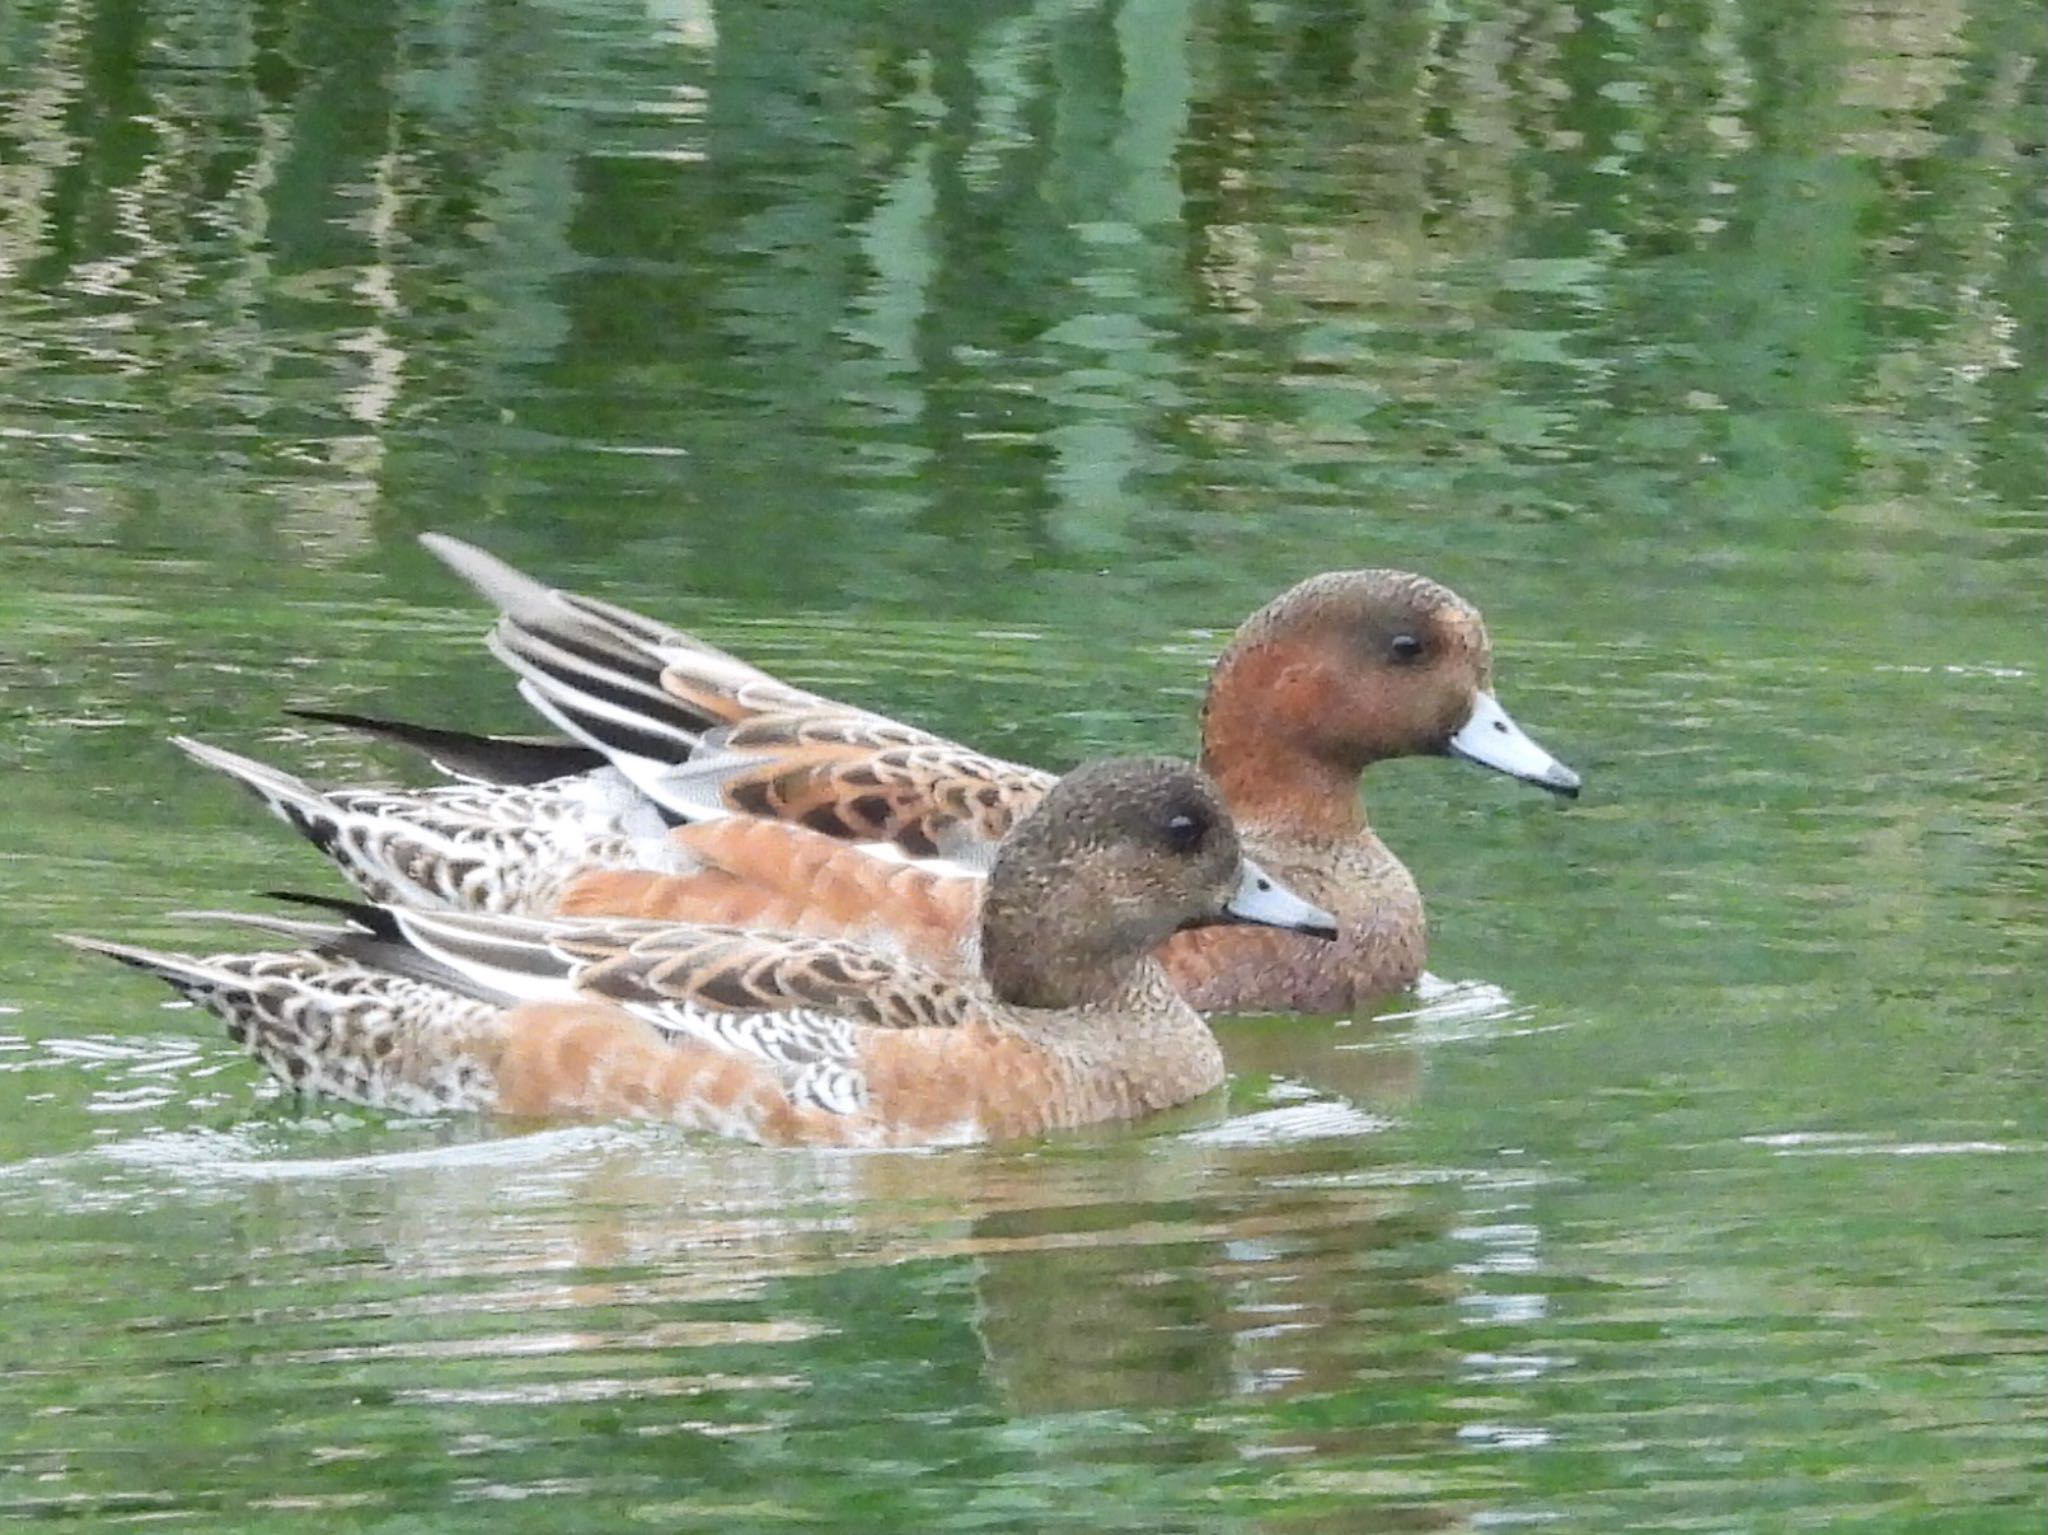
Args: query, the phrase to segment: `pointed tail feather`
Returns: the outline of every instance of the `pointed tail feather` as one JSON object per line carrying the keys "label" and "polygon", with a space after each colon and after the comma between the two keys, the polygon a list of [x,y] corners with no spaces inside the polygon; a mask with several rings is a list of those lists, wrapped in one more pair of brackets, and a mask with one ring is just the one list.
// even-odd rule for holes
{"label": "pointed tail feather", "polygon": [[241,984],[241,977],[214,959],[156,950],[77,934],[56,934],[60,941],[80,951],[100,955],[157,977],[194,1002],[208,1006],[208,994],[217,989]]}
{"label": "pointed tail feather", "polygon": [[[389,908],[383,905],[300,891],[273,889],[262,892],[263,898],[331,913],[352,927],[393,939],[398,936]],[[208,917],[227,916],[238,918],[242,914],[207,912],[176,914]],[[331,924],[322,924],[329,931],[335,930]]]}
{"label": "pointed tail feather", "polygon": [[420,543],[506,616],[545,622],[552,613],[567,606],[559,593],[473,544],[440,533],[425,532],[419,535]]}
{"label": "pointed tail feather", "polygon": [[242,1045],[287,1087],[372,1107],[415,1113],[482,1110],[497,1106],[494,1067],[504,1030],[501,1008],[418,978],[365,967],[343,956],[314,952],[219,955],[201,958],[67,934],[63,941],[156,976],[224,1020],[230,1038]]}
{"label": "pointed tail feather", "polygon": [[576,740],[603,753],[635,781],[689,759],[702,745],[704,734],[726,721],[674,694],[663,682],[668,662],[662,651],[619,631],[595,628],[584,621],[544,628],[507,615],[487,639],[492,653],[521,678],[520,692],[554,724]]}
{"label": "pointed tail feather", "polygon": [[622,941],[659,925],[594,919],[545,921],[512,915],[430,910],[364,902],[288,890],[270,890],[264,897],[332,914],[339,922],[316,922],[273,915],[227,911],[173,912],[175,918],[227,922],[297,939],[324,954],[427,982],[483,1001],[508,1006],[522,1000],[573,1000],[572,963],[553,943],[555,933],[597,926],[622,935]]}
{"label": "pointed tail feather", "polygon": [[573,742],[539,737],[489,735],[444,729],[345,711],[289,707],[285,712],[292,717],[342,727],[376,739],[393,742],[421,752],[440,770],[454,777],[503,786],[531,786],[603,768],[607,760],[602,752]]}
{"label": "pointed tail feather", "polygon": [[553,627],[575,626],[578,619],[591,633],[608,632],[625,641],[652,648],[687,651],[751,670],[743,661],[689,634],[614,604],[547,586],[474,545],[441,533],[421,533],[420,543],[510,619],[544,632]]}
{"label": "pointed tail feather", "polygon": [[215,1014],[223,1021],[230,1039],[261,1056],[256,1040],[264,1010],[258,1006],[259,989],[249,966],[262,956],[215,955],[203,957],[124,944],[82,935],[58,934],[59,940],[84,952],[101,955],[161,980],[188,1001]]}
{"label": "pointed tail feather", "polygon": [[331,858],[342,827],[341,816],[324,795],[294,775],[241,755],[182,736],[172,736],[171,743],[194,760],[232,779],[263,802],[272,812]]}
{"label": "pointed tail feather", "polygon": [[549,954],[541,925],[512,917],[473,916],[463,913],[438,914],[293,891],[264,891],[266,898],[329,912],[341,922],[316,922],[265,914],[219,911],[173,913],[175,917],[227,922],[299,940],[321,953],[414,980],[498,1006],[511,1006],[527,994],[526,974],[544,976],[554,983],[538,994],[560,1000],[570,994],[561,983],[569,968],[559,956]]}
{"label": "pointed tail feather", "polygon": [[231,778],[255,796],[338,867],[349,880],[367,893],[383,897],[401,893],[422,900],[446,899],[444,893],[406,874],[414,865],[403,856],[388,856],[382,839],[374,834],[379,818],[358,813],[291,774],[261,762],[187,737],[175,736],[171,743],[200,763]]}
{"label": "pointed tail feather", "polygon": [[561,599],[579,613],[637,639],[645,645],[671,651],[683,651],[750,672],[756,670],[749,663],[695,636],[606,601],[578,594],[560,592]]}
{"label": "pointed tail feather", "polygon": [[545,586],[481,550],[439,534],[423,534],[424,545],[502,612],[489,641],[493,653],[522,679],[521,694],[559,728],[587,746],[602,752],[635,783],[647,787],[664,769],[689,759],[701,744],[704,733],[726,722],[672,692],[663,682],[668,665],[683,657],[739,682],[770,679],[743,662],[686,635],[609,604],[565,594]]}
{"label": "pointed tail feather", "polygon": [[202,763],[234,778],[319,849],[359,891],[376,902],[507,911],[550,910],[563,884],[587,867],[669,867],[677,857],[664,843],[662,818],[608,769],[601,773],[533,787],[446,786],[420,791],[364,789],[317,790],[289,773],[206,744],[178,737],[174,744]]}
{"label": "pointed tail feather", "polygon": [[382,947],[391,946],[403,951],[408,945],[388,907],[348,899],[287,890],[262,891],[263,898],[323,912],[338,920],[319,921],[224,909],[196,909],[168,912],[170,920],[231,924],[295,940],[308,948],[339,957],[355,958],[367,963],[383,963]]}

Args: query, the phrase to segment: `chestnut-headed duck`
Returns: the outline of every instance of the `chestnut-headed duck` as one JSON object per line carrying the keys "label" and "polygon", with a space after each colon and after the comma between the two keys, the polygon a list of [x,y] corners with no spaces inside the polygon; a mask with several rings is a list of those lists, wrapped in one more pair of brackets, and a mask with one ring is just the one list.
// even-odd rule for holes
{"label": "chestnut-headed duck", "polygon": [[[1204,1012],[1339,1012],[1413,983],[1424,967],[1426,927],[1420,894],[1408,870],[1371,829],[1360,801],[1360,774],[1374,762],[1416,754],[1460,757],[1570,797],[1580,779],[1522,732],[1493,695],[1490,639],[1478,611],[1445,586],[1393,569],[1318,574],[1280,595],[1242,623],[1213,667],[1201,716],[1201,764],[1218,783],[1254,858],[1338,917],[1338,942],[1314,945],[1292,934],[1241,931],[1183,934],[1163,955],[1178,987]],[[595,751],[667,816],[690,823],[744,816],[785,823],[954,874],[976,875],[1011,822],[1045,793],[1054,775],[984,755],[911,726],[795,688],[698,639],[611,604],[548,588],[472,545],[431,533],[422,542],[501,611],[489,645],[519,676],[522,695],[585,752]],[[688,916],[703,887],[659,887],[634,872],[605,869],[568,883],[558,910]],[[821,856],[809,839],[791,836],[782,857],[793,868]],[[792,878],[771,886],[783,907],[802,893]],[[757,847],[754,868],[773,868],[775,858]],[[885,905],[862,920],[887,922],[894,908]]]}
{"label": "chestnut-headed duck", "polygon": [[[519,673],[521,692],[574,740],[497,739],[334,712],[307,715],[407,741],[476,783],[416,796],[338,790],[327,799],[358,812],[347,828],[324,828],[221,755],[208,760],[241,778],[330,852],[372,898],[538,915],[610,915],[770,926],[811,935],[894,933],[899,946],[932,964],[966,953],[986,861],[1004,830],[1045,792],[1054,775],[983,755],[893,720],[789,686],[702,641],[611,604],[547,588],[466,543],[427,534],[426,544],[502,610],[490,646]],[[1411,984],[1423,970],[1427,926],[1415,880],[1370,827],[1359,799],[1359,776],[1370,763],[1404,755],[1455,755],[1570,796],[1579,779],[1517,728],[1491,692],[1491,648],[1478,612],[1445,587],[1402,571],[1368,570],[1317,575],[1283,594],[1242,624],[1213,668],[1201,719],[1203,764],[1219,782],[1254,856],[1337,915],[1339,941],[1312,945],[1289,933],[1222,931],[1177,935],[1161,955],[1181,992],[1205,1012],[1340,1012]],[[391,839],[401,858],[349,857]],[[661,828],[679,820],[675,848],[660,847]],[[396,866],[410,881],[383,882]]]}
{"label": "chestnut-headed duck", "polygon": [[1247,860],[1220,794],[1198,769],[1164,758],[1100,762],[1071,772],[1018,819],[995,852],[978,912],[976,977],[964,981],[855,944],[725,927],[610,920],[551,920],[345,905],[345,924],[242,918],[300,940],[298,951],[190,957],[89,938],[69,941],[156,975],[226,1020],[231,1034],[288,1087],[409,1112],[492,1111],[518,1116],[647,1117],[773,1144],[932,1145],[1028,1136],[1061,1127],[1142,1116],[1204,1095],[1224,1079],[1217,1041],[1169,981],[1152,951],[1181,928],[1263,923],[1319,943],[1335,934],[1331,916],[1278,884]]}

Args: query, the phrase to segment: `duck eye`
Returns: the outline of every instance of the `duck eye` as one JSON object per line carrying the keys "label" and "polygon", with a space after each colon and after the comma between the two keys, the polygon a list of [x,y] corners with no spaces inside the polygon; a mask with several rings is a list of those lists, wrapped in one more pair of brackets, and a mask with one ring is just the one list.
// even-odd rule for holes
{"label": "duck eye", "polygon": [[1424,648],[1422,640],[1414,634],[1402,633],[1393,637],[1389,644],[1389,653],[1393,661],[1399,664],[1412,663],[1422,655]]}
{"label": "duck eye", "polygon": [[1165,839],[1168,847],[1177,854],[1190,854],[1199,847],[1208,828],[1206,820],[1199,816],[1187,813],[1179,813],[1170,817],[1165,824]]}

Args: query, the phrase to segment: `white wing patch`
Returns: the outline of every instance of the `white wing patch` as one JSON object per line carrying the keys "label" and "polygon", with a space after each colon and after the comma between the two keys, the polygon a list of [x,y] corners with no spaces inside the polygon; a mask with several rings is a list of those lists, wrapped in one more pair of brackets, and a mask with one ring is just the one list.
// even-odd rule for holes
{"label": "white wing patch", "polygon": [[760,754],[724,751],[709,743],[719,732],[707,734],[706,747],[684,762],[666,766],[639,785],[650,797],[674,813],[692,822],[721,819],[734,814],[723,800],[723,786],[733,778],[758,769],[762,760]]}
{"label": "white wing patch", "polygon": [[[529,705],[568,736],[604,754],[618,770],[652,799],[662,802],[658,784],[673,762],[628,750],[614,742],[604,740],[527,676],[517,688]],[[591,717],[609,722],[643,738],[657,734],[673,740],[673,756],[682,757],[695,750],[697,738],[692,732],[651,723],[646,717],[601,699],[571,693],[566,695],[575,707]]]}

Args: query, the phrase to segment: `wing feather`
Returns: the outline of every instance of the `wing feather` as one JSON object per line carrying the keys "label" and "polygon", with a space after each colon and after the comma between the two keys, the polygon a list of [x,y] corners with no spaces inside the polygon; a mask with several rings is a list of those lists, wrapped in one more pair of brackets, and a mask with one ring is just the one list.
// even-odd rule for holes
{"label": "wing feather", "polygon": [[455,540],[428,534],[427,545],[501,610],[491,649],[520,676],[522,694],[552,722],[585,745],[600,751],[668,813],[690,820],[742,814],[791,820],[842,840],[893,848],[899,855],[985,869],[1001,836],[1047,791],[1053,776],[971,750],[941,737],[789,685],[693,637],[607,603],[558,592]]}
{"label": "wing feather", "polygon": [[978,995],[961,983],[851,943],[719,928],[609,919],[540,922],[469,914],[394,910],[388,915],[409,943],[484,994],[540,1001],[608,1001],[669,1037],[743,1055],[772,1067],[792,1101],[840,1113],[859,1113],[867,1104],[860,1044],[865,1031],[957,1027],[972,1021],[980,1011]]}

